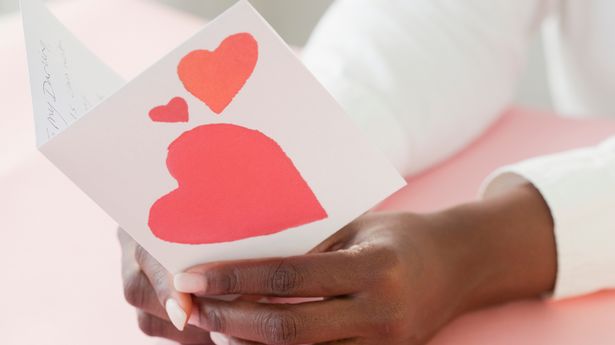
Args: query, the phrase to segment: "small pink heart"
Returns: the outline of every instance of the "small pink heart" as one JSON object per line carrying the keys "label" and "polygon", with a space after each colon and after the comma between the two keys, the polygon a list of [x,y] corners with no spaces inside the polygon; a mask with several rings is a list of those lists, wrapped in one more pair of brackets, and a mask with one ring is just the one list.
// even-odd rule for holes
{"label": "small pink heart", "polygon": [[188,122],[189,118],[188,104],[183,98],[179,97],[175,97],[166,105],[158,106],[152,109],[149,113],[151,119],[156,122],[165,122],[169,123],[174,122]]}

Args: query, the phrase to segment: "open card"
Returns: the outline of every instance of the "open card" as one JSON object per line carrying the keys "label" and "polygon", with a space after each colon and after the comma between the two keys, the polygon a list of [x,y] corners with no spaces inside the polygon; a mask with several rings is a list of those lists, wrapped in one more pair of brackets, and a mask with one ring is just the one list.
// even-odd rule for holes
{"label": "open card", "polygon": [[51,14],[39,0],[22,0],[22,6],[39,150],[122,226],[138,242],[171,272],[177,272],[199,263],[224,260],[302,254],[403,186],[405,182],[387,160],[368,143],[341,108],[300,62],[291,50],[247,1],[240,1],[201,31],[132,81],[125,83],[81,44]]}

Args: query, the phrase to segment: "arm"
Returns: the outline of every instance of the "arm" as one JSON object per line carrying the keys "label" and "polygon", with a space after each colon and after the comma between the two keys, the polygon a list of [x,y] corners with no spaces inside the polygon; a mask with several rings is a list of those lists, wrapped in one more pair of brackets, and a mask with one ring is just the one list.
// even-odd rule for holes
{"label": "arm", "polygon": [[404,175],[416,173],[446,158],[462,148],[478,136],[511,102],[520,72],[524,65],[528,41],[546,12],[548,0],[479,0],[465,1],[423,0],[401,1],[338,0],[324,18],[304,51],[304,61],[371,139],[377,144]]}
{"label": "arm", "polygon": [[542,194],[552,214],[557,247],[558,274],[554,292],[554,298],[564,298],[615,287],[615,228],[615,214],[612,209],[615,202],[615,137],[598,146],[576,150],[530,160],[501,169],[493,174],[485,185],[484,192],[487,197],[505,193],[519,185],[531,182]]}

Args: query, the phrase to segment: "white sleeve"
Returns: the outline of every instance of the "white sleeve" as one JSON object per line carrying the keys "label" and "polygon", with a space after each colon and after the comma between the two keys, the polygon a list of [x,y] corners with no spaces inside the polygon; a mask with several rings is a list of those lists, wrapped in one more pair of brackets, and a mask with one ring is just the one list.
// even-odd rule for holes
{"label": "white sleeve", "polygon": [[499,169],[488,178],[482,189],[485,196],[494,195],[518,185],[530,182],[539,190],[549,207],[554,220],[558,257],[558,272],[554,294],[554,298],[564,298],[588,293],[608,288],[615,288],[615,136],[597,147],[581,149],[533,159]]}
{"label": "white sleeve", "polygon": [[380,147],[402,174],[409,175],[431,166],[458,151],[478,136],[511,102],[520,71],[524,65],[528,40],[549,7],[547,0],[414,0],[410,1],[338,0],[321,21],[304,51],[305,63],[373,141]]}

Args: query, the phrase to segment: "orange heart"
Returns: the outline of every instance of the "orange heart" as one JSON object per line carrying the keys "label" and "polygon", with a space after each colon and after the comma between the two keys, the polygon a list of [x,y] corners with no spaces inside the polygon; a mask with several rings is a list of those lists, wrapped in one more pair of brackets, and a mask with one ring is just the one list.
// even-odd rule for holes
{"label": "orange heart", "polygon": [[190,93],[202,101],[214,112],[218,114],[222,113],[242,88],[253,72],[258,59],[258,44],[252,35],[248,33],[239,33],[226,38],[215,51],[200,50],[192,51],[181,60],[178,67],[178,75],[184,86]]}

